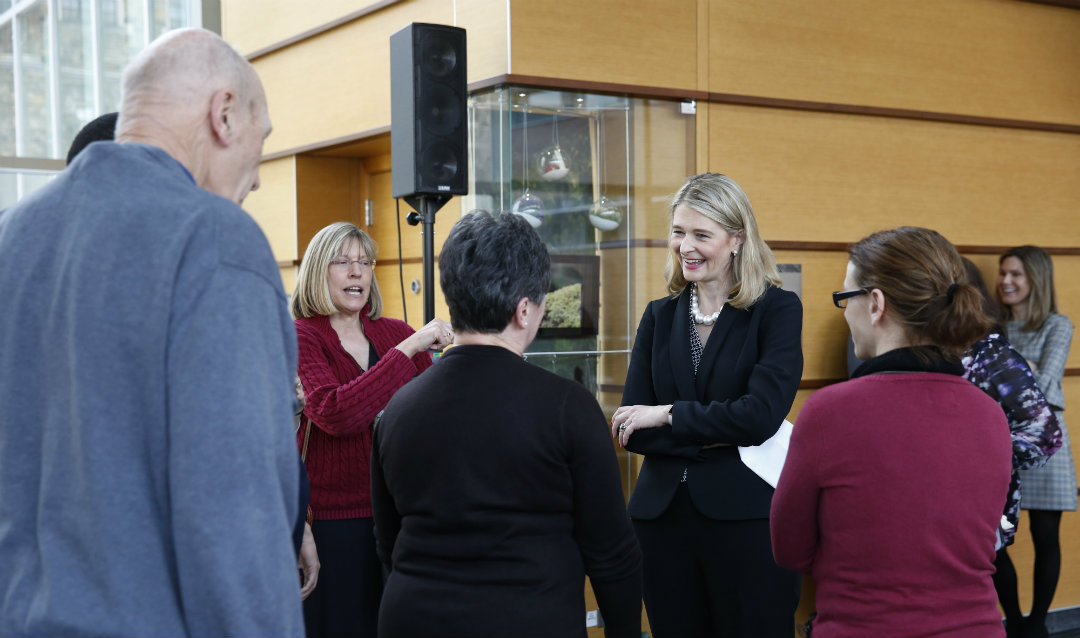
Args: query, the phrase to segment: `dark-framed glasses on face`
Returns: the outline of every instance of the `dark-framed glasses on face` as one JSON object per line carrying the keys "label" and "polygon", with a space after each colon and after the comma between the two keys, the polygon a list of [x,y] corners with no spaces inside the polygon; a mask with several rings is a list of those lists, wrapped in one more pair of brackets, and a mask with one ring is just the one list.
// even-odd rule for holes
{"label": "dark-framed glasses on face", "polygon": [[850,298],[862,295],[869,294],[869,291],[865,289],[854,289],[856,290],[837,291],[832,293],[833,302],[836,307],[841,309],[845,308]]}
{"label": "dark-framed glasses on face", "polygon": [[338,259],[330,262],[330,266],[341,270],[350,269],[354,264],[359,265],[362,270],[373,269],[376,264],[376,260],[370,260],[365,258],[365,259],[354,260]]}

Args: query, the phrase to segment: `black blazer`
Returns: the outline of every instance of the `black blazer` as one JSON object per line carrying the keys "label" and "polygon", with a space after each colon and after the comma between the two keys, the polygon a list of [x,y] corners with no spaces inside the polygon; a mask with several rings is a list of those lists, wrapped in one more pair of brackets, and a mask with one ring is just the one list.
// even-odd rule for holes
{"label": "black blazer", "polygon": [[[720,520],[768,518],[773,488],[741,463],[736,446],[759,445],[775,434],[793,404],[803,368],[801,345],[802,305],[796,294],[772,286],[753,307],[741,310],[725,305],[704,347],[696,380],[693,374],[690,347],[689,289],[678,297],[655,300],[648,305],[638,326],[621,405],[652,405],[673,404],[672,425],[635,431],[628,440],[627,449],[646,457],[628,507],[632,519],[656,519],[669,506],[685,468],[693,504],[703,515]],[[705,448],[714,442],[731,445]]]}

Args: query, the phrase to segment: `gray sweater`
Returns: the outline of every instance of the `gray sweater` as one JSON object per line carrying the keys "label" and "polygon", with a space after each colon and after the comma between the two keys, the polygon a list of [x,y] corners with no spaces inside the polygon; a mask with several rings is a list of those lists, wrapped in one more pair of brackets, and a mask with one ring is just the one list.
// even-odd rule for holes
{"label": "gray sweater", "polygon": [[298,511],[297,454],[291,424],[296,341],[276,263],[266,239],[254,221],[235,204],[198,188],[182,166],[159,148],[134,144],[95,143],[51,183],[0,215],[0,295],[5,311],[0,319],[0,635],[144,635],[148,636],[303,635],[296,561],[289,534]]}

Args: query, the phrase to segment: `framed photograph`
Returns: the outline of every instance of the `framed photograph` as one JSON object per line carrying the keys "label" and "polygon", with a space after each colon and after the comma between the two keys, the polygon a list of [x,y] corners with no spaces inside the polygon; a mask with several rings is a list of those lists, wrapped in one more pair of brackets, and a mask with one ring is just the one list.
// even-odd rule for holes
{"label": "framed photograph", "polygon": [[537,338],[566,338],[598,335],[599,303],[599,257],[594,255],[553,255],[551,257],[551,288],[546,297],[546,310]]}

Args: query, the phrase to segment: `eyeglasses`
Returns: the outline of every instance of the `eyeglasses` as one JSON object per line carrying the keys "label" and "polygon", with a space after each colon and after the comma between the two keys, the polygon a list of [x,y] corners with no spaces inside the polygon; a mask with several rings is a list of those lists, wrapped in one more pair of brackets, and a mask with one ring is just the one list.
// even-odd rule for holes
{"label": "eyeglasses", "polygon": [[856,290],[839,291],[833,292],[832,295],[833,302],[836,307],[841,309],[845,308],[850,298],[870,293],[867,289],[854,289]]}
{"label": "eyeglasses", "polygon": [[351,269],[351,266],[355,264],[360,266],[362,270],[367,269],[373,269],[376,265],[376,261],[367,259],[353,260],[339,259],[330,262],[330,266],[342,270]]}

